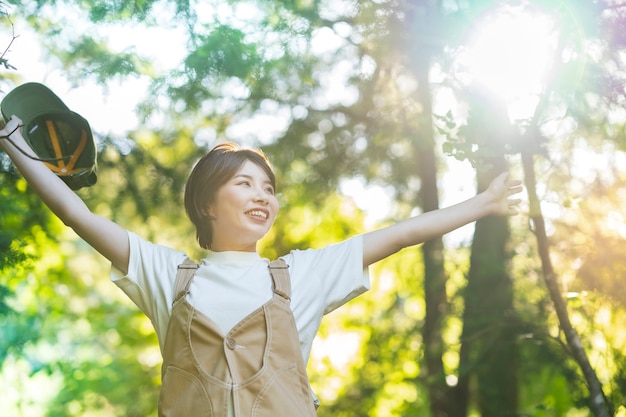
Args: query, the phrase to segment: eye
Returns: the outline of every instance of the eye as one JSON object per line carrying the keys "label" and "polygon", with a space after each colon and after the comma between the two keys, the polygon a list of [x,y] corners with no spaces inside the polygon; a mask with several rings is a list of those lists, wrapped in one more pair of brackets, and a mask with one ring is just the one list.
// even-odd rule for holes
{"label": "eye", "polygon": [[275,192],[274,191],[273,187],[268,187],[264,190],[269,194],[274,195]]}
{"label": "eye", "polygon": [[244,185],[249,187],[250,186],[250,182],[247,180],[243,180],[239,182],[238,181],[237,185]]}

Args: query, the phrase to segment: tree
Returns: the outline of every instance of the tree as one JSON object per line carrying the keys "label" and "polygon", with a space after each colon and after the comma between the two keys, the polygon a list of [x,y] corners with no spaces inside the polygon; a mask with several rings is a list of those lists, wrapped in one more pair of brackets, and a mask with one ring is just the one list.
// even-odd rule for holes
{"label": "tree", "polygon": [[[508,144],[513,151],[521,151],[523,164],[528,188],[532,222],[535,229],[544,278],[571,355],[579,366],[589,389],[588,404],[594,415],[601,416],[612,414],[612,406],[606,399],[599,380],[589,360],[576,330],[571,324],[558,281],[550,260],[549,247],[545,226],[536,192],[535,174],[532,155],[536,154],[547,155],[543,148],[550,139],[543,130],[544,125],[562,117],[556,114],[562,109],[578,109],[586,106],[586,100],[569,101],[580,93],[587,94],[593,89],[592,96],[598,93],[597,86],[586,83],[589,74],[595,80],[602,79],[609,87],[599,95],[609,92],[606,98],[611,103],[614,97],[610,85],[616,82],[615,76],[606,72],[607,61],[613,64],[612,58],[598,60],[591,65],[598,65],[592,75],[580,69],[589,64],[586,50],[582,45],[597,36],[610,44],[609,51],[622,50],[623,46],[620,38],[612,35],[614,28],[620,26],[621,14],[613,12],[614,7],[600,3],[582,6],[579,9],[549,2],[540,2],[559,17],[562,30],[559,45],[555,52],[555,62],[551,82],[547,83],[538,108],[530,118],[521,123],[523,134],[512,134],[512,138],[519,137]],[[585,126],[576,132],[584,131],[590,126],[597,126],[584,116],[576,120]],[[576,70],[578,84],[572,88],[572,70]],[[563,56],[575,50],[576,58],[571,60],[565,60]],[[604,38],[607,34],[600,31],[598,27],[608,27],[608,37]],[[589,31],[584,39],[581,35],[581,29]],[[583,29],[578,25],[582,22],[586,25]],[[590,108],[582,111],[594,113]],[[588,14],[583,18],[582,13]],[[507,119],[501,116],[500,120]]]}
{"label": "tree", "polygon": [[[33,241],[33,234],[39,224],[44,224],[49,222],[46,211],[29,196],[24,193],[24,184],[19,178],[14,171],[10,171],[8,160],[4,156],[0,161],[0,168],[8,173],[0,177],[0,211],[2,215],[0,219],[0,292],[0,334],[2,335],[0,345],[0,367],[10,354],[19,354],[22,347],[27,343],[40,337],[37,330],[38,325],[36,315],[31,311],[16,310],[14,304],[16,293],[19,289],[21,281],[25,279],[24,267],[35,260],[37,256],[28,253],[27,248]],[[11,45],[16,37],[13,31],[12,37],[6,40],[8,44],[0,56],[0,63],[7,71],[16,69],[9,63],[10,58],[8,52]],[[6,11],[4,2],[0,2],[0,14],[3,18],[2,25],[13,28],[10,17]],[[24,216],[25,211],[30,214]]]}

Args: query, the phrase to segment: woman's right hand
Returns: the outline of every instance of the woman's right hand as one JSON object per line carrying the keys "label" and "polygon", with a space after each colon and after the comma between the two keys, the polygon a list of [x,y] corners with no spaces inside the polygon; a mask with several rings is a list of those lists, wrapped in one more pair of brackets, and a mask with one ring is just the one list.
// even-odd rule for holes
{"label": "woman's right hand", "polygon": [[16,132],[20,132],[21,128],[23,125],[22,120],[13,114],[10,119],[0,131],[0,138],[7,138]]}

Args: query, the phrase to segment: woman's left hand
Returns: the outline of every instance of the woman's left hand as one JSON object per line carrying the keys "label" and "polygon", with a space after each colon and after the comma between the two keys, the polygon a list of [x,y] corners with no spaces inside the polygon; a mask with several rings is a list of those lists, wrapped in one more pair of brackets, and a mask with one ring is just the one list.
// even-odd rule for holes
{"label": "woman's left hand", "polygon": [[493,202],[492,213],[496,215],[514,215],[519,213],[519,205],[522,199],[510,197],[521,192],[523,187],[521,181],[517,180],[509,180],[509,172],[504,172],[496,177],[491,183],[485,192]]}

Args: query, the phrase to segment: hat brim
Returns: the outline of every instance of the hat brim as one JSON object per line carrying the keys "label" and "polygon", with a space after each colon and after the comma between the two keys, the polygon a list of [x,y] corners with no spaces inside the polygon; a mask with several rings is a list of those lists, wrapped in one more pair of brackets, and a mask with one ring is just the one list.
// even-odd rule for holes
{"label": "hat brim", "polygon": [[6,95],[0,104],[3,117],[7,120],[13,115],[17,115],[23,122],[38,114],[49,112],[66,111],[70,110],[65,104],[54,92],[44,85],[39,83],[31,82],[18,86]]}

